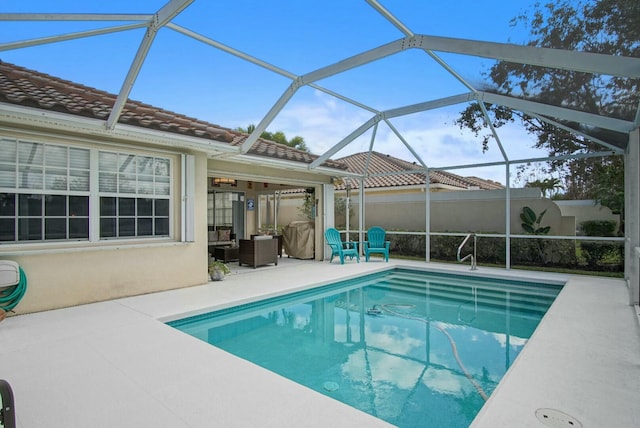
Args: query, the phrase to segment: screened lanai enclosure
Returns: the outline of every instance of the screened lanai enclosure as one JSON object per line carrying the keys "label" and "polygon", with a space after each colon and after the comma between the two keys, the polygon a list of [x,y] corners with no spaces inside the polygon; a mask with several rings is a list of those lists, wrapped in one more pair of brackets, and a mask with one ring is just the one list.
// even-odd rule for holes
{"label": "screened lanai enclosure", "polygon": [[[319,169],[325,161],[356,152],[382,151],[416,164],[413,172],[456,171],[498,181],[504,185],[500,202],[505,224],[489,235],[505,239],[505,267],[511,268],[511,239],[539,239],[514,227],[512,200],[516,194],[518,172],[529,166],[567,159],[614,158],[624,165],[624,236],[618,238],[589,236],[589,240],[612,240],[624,245],[624,268],[632,303],[639,304],[640,213],[640,110],[636,102],[632,112],[600,114],[588,105],[538,97],[535,87],[520,86],[506,92],[491,82],[487,70],[501,63],[531,67],[540,77],[568,71],[598,82],[624,81],[626,89],[601,102],[632,99],[640,78],[640,57],[528,46],[526,36],[505,24],[527,6],[462,2],[459,7],[440,10],[428,2],[353,1],[307,2],[293,6],[288,2],[220,1],[176,0],[135,2],[17,2],[0,6],[1,59],[118,94],[103,124],[107,131],[116,129],[126,101],[131,98],[231,127],[245,127],[252,122],[256,125],[244,143],[221,154],[212,148],[210,157],[232,157],[249,152],[264,131],[303,135],[308,149],[319,156],[307,168]],[[495,106],[523,115],[575,136],[576,145],[570,154],[549,156],[549,152],[532,150],[533,139],[524,128],[496,127]],[[486,139],[456,125],[460,112],[472,105],[483,122]],[[431,192],[424,191],[425,255],[429,262],[430,237],[444,233],[431,227]],[[366,162],[360,171],[349,171],[339,178],[361,183],[376,177]],[[543,238],[576,241],[584,238],[555,231]],[[359,225],[367,225],[367,211],[362,209],[356,214]],[[333,186],[324,186],[324,200],[333,201]],[[358,192],[359,206],[366,207],[367,192]],[[326,202],[326,213],[332,212],[332,202]],[[330,215],[324,227],[334,225]],[[394,176],[391,170],[378,176]],[[364,227],[351,233],[364,233]]]}

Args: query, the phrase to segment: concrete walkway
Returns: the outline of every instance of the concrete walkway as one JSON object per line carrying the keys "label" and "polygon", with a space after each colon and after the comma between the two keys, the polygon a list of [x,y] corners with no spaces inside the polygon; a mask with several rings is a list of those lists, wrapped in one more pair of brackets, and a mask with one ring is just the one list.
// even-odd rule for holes
{"label": "concrete walkway", "polygon": [[[406,262],[329,264],[325,262],[305,262],[284,258],[278,266],[253,269],[236,268],[223,282],[28,315],[9,317],[0,324],[0,378],[10,382],[14,391],[18,428],[183,427],[321,427],[388,426],[388,424],[260,368],[165,325],[166,321],[383,269],[397,264],[468,273],[468,267]],[[633,308],[627,305],[627,290],[623,281],[589,277],[543,276],[569,281],[532,338],[474,422],[473,427],[543,427],[534,414],[538,408],[553,408],[573,417],[585,427],[633,427],[640,419],[640,332]],[[477,273],[531,278],[532,272],[480,269]]]}

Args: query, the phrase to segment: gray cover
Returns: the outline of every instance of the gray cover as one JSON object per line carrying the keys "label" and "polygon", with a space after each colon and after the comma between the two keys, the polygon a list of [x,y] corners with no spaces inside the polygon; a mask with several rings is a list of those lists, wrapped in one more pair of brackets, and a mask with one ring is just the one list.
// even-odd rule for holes
{"label": "gray cover", "polygon": [[293,221],[283,228],[283,244],[286,254],[290,257],[301,259],[313,259],[315,256],[315,223],[312,221]]}

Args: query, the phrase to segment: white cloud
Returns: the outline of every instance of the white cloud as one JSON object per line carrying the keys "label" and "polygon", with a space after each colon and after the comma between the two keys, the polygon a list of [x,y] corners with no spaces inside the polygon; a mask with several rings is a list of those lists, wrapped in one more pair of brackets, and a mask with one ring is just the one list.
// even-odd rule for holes
{"label": "white cloud", "polygon": [[[465,106],[459,105],[443,109],[429,111],[391,119],[391,123],[427,166],[432,167],[445,167],[499,162],[504,159],[496,141],[491,138],[488,152],[482,153],[482,141],[469,130],[459,128],[454,122]],[[276,117],[268,129],[274,131],[283,131],[290,138],[297,135],[303,137],[311,151],[316,154],[321,154],[332,148],[373,116],[371,112],[356,107],[318,91],[313,91],[310,96],[294,97]],[[514,124],[499,128],[497,132],[509,161],[544,156],[543,152],[532,148],[533,138],[519,125]],[[413,155],[384,121],[379,123],[373,149],[411,162],[416,161]],[[506,173],[504,166],[455,169],[451,172],[466,176],[473,175],[505,183]],[[368,150],[373,130],[369,130],[353,141],[334,156],[334,158]]]}

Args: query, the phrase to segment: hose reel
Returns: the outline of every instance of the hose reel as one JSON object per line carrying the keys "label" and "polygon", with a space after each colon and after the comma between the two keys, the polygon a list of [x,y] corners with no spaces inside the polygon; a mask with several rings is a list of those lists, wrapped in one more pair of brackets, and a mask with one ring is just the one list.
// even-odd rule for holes
{"label": "hose reel", "polygon": [[0,321],[5,318],[7,312],[13,310],[25,294],[27,286],[27,279],[25,274],[21,267],[16,262],[7,260],[0,260]]}

